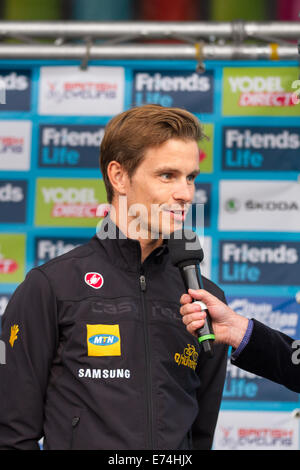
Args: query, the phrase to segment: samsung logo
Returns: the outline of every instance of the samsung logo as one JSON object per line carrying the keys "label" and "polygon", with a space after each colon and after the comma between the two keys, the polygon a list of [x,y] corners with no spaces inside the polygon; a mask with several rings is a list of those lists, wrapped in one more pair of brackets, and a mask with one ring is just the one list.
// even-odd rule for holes
{"label": "samsung logo", "polygon": [[94,335],[88,339],[89,342],[94,345],[107,346],[109,346],[118,342],[119,340],[119,338],[118,337],[114,335],[104,334],[97,334],[99,335]]}
{"label": "samsung logo", "polygon": [[89,368],[85,369],[79,369],[78,372],[78,377],[80,378],[103,379],[130,379],[131,373],[132,372],[128,369],[92,369]]}

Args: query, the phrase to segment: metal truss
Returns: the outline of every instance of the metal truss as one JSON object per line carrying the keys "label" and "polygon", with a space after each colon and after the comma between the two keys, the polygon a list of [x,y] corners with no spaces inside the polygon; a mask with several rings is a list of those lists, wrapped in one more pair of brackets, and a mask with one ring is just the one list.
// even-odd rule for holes
{"label": "metal truss", "polygon": [[203,61],[216,60],[292,60],[299,59],[297,42],[300,37],[300,22],[246,22],[240,21],[228,22],[84,22],[0,22],[0,59],[78,59],[82,61],[82,68],[87,67],[88,61],[93,59],[112,60],[124,59],[131,60],[197,60],[199,72],[204,68]]}

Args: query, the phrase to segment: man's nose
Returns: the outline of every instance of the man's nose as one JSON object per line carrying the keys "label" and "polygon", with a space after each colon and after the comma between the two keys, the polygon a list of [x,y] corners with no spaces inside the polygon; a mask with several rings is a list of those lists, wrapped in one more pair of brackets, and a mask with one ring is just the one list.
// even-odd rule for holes
{"label": "man's nose", "polygon": [[193,199],[194,193],[194,185],[189,184],[187,181],[181,181],[183,182],[179,182],[175,189],[173,193],[173,198],[178,201],[182,201],[187,203],[191,203]]}

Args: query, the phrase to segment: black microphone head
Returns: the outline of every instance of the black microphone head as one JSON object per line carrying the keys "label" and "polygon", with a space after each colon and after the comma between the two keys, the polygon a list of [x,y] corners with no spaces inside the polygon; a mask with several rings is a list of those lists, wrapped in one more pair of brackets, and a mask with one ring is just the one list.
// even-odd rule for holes
{"label": "black microphone head", "polygon": [[199,238],[197,234],[191,230],[183,229],[178,230],[170,234],[170,238],[168,242],[169,251],[173,265],[178,266],[182,265],[182,263],[187,264],[199,263],[203,260],[204,254],[200,242]]}

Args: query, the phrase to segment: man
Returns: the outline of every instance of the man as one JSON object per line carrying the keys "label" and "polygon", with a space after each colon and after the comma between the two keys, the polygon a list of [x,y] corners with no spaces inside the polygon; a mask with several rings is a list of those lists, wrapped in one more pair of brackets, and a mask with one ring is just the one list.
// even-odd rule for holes
{"label": "man", "polygon": [[[197,342],[187,332],[181,320],[179,298],[185,290],[178,269],[172,266],[164,238],[181,225],[194,196],[194,181],[199,171],[198,142],[202,137],[202,131],[197,118],[183,110],[149,105],[127,111],[109,121],[101,146],[100,164],[111,208],[98,233],[86,244],[31,271],[12,297],[3,318],[3,338],[7,345],[7,364],[0,369],[0,446],[4,448],[37,449],[37,441],[44,435],[44,449],[210,449],[212,442],[225,378],[226,346],[216,346],[214,359],[206,360]],[[224,293],[209,280],[204,280],[204,287],[224,301]]]}
{"label": "man", "polygon": [[278,331],[273,329],[254,319],[250,320],[238,314],[218,299],[204,290],[195,290],[189,289],[189,294],[184,294],[181,298],[182,307],[180,311],[183,316],[183,321],[190,333],[195,335],[195,331],[203,326],[206,314],[197,303],[192,303],[192,300],[200,300],[205,303],[210,314],[216,339],[219,343],[228,344],[234,348],[231,358],[233,364],[247,371],[263,377],[285,386],[295,392],[300,393],[299,346],[299,341],[295,342],[292,338]]}

